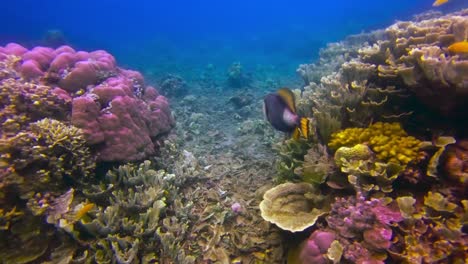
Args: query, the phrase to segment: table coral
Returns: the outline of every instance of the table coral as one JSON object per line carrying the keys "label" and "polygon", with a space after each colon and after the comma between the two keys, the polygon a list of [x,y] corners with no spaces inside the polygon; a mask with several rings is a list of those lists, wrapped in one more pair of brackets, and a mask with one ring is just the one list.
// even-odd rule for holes
{"label": "table coral", "polygon": [[458,41],[463,41],[467,36],[468,24],[467,11],[463,10],[457,13],[413,22],[398,22],[385,30],[386,38],[376,43],[373,47],[361,50],[361,57],[364,62],[378,65],[379,75],[385,78],[401,78],[408,89],[415,93],[419,100],[431,108],[450,118],[459,117],[464,111],[464,103],[467,99],[466,92],[468,79],[465,74],[468,70],[468,59],[462,54],[449,52],[448,46]]}
{"label": "table coral", "polygon": [[293,232],[302,231],[308,227],[313,226],[320,216],[327,212],[327,210],[324,204],[325,197],[317,193],[317,191],[311,184],[305,183],[284,183],[269,190],[264,194],[264,198],[260,205],[261,214],[264,219],[277,225],[281,228]]}

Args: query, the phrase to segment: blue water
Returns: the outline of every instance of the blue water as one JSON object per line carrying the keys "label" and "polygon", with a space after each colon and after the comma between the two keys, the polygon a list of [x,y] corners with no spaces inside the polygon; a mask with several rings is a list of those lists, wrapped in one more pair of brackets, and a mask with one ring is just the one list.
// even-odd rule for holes
{"label": "blue water", "polygon": [[319,49],[329,42],[338,41],[348,35],[385,27],[397,20],[409,19],[415,14],[432,9],[443,11],[456,10],[466,4],[464,0],[453,0],[438,8],[432,8],[432,0],[356,1],[343,0],[329,1],[291,0],[287,1],[269,0],[239,0],[235,1],[205,0],[184,1],[180,0],[163,1],[159,0],[99,0],[53,1],[16,0],[2,2],[2,9],[0,33],[0,46],[10,42],[17,42],[29,47],[40,44],[48,30],[60,30],[69,44],[78,49],[90,50],[104,49],[115,55],[121,65],[139,69],[161,65],[179,64],[188,67],[201,67],[209,63],[226,65],[238,60],[248,67],[257,64],[269,64],[293,72],[299,63],[310,62],[317,58]]}

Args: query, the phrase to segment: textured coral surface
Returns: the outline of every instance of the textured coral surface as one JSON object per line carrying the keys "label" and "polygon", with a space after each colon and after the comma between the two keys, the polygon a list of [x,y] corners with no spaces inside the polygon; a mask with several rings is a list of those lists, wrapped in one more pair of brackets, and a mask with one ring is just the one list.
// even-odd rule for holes
{"label": "textured coral surface", "polygon": [[[170,131],[174,123],[167,99],[159,94],[152,86],[145,86],[142,74],[117,67],[113,56],[101,50],[91,52],[77,51],[68,46],[62,46],[56,49],[37,47],[29,50],[15,43],[0,47],[0,56],[2,67],[2,99],[5,103],[2,109],[2,122],[11,127],[46,117],[55,118],[70,122],[83,130],[88,143],[101,161],[128,161],[141,160],[157,150],[157,137]],[[26,101],[21,97],[26,95]]]}

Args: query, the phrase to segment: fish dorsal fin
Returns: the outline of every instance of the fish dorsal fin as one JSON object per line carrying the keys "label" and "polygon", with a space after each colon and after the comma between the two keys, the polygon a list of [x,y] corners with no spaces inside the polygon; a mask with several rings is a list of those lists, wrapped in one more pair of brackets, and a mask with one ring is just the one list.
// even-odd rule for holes
{"label": "fish dorsal fin", "polygon": [[277,94],[282,98],[289,108],[293,113],[297,113],[296,112],[295,95],[294,94],[290,89],[286,88],[282,88],[277,91]]}

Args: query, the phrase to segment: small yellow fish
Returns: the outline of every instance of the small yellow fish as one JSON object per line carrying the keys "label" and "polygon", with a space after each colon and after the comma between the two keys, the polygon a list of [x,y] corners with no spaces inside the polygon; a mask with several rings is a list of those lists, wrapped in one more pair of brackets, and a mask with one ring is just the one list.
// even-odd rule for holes
{"label": "small yellow fish", "polygon": [[80,219],[88,212],[92,209],[93,209],[94,205],[93,203],[86,203],[83,207],[76,211],[74,217],[76,221]]}
{"label": "small yellow fish", "polygon": [[434,6],[439,6],[444,4],[448,2],[448,0],[437,0],[431,5]]}
{"label": "small yellow fish", "polygon": [[451,44],[448,48],[448,50],[450,53],[457,54],[463,53],[468,54],[468,41],[466,40],[462,41],[461,41]]}

